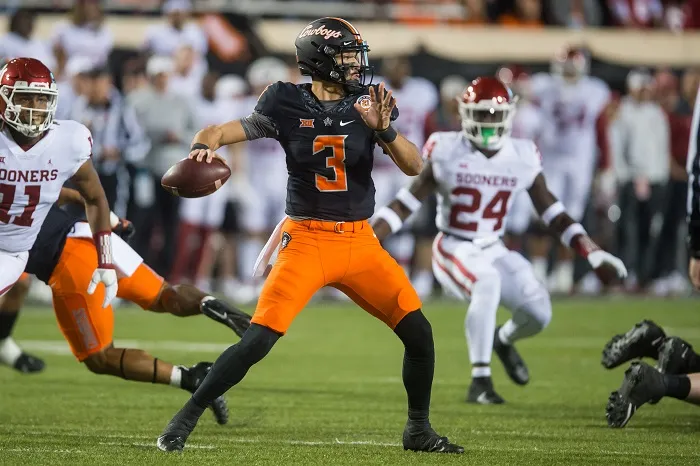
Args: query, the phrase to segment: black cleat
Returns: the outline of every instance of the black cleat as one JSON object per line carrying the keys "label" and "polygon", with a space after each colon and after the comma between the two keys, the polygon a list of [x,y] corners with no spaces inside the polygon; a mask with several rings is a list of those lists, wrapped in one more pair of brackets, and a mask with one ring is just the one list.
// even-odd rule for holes
{"label": "black cleat", "polygon": [[185,446],[187,439],[196,426],[200,414],[203,411],[190,400],[173,418],[168,424],[163,432],[157,439],[157,446],[160,450],[168,452],[182,452]]}
{"label": "black cleat", "polygon": [[622,364],[633,359],[645,357],[656,358],[661,344],[666,336],[663,329],[650,320],[645,320],[637,324],[631,329],[623,335],[615,335],[605,346],[603,350],[601,363],[605,368],[610,369],[617,367]]}
{"label": "black cleat", "polygon": [[439,436],[431,427],[425,430],[417,433],[410,433],[407,427],[403,434],[403,442],[404,450],[409,450],[417,452],[442,453],[450,453],[459,454],[464,453],[464,447],[451,443],[448,438]]}
{"label": "black cleat", "polygon": [[469,388],[466,401],[469,403],[484,404],[484,405],[491,404],[502,404],[506,401],[499,395],[494,390],[491,377],[474,377]]}
{"label": "black cleat", "polygon": [[18,371],[26,374],[33,373],[37,373],[43,371],[45,367],[45,364],[43,360],[39,358],[23,352],[14,363],[13,368]]}
{"label": "black cleat", "polygon": [[[182,368],[182,376],[181,387],[193,394],[204,380],[211,368],[212,363],[205,362],[201,362],[189,368]],[[224,397],[220,396],[213,401],[210,406],[214,414],[217,423],[223,425],[228,422],[229,414],[227,403]]]}
{"label": "black cleat", "polygon": [[665,391],[665,386],[663,375],[648,364],[641,362],[633,362],[625,372],[623,382],[620,389],[611,393],[606,408],[606,416],[609,427],[621,428],[626,425],[639,407],[648,402],[662,398]]}
{"label": "black cleat", "polygon": [[696,372],[700,364],[700,359],[690,344],[678,337],[670,337],[665,339],[659,348],[658,353],[658,369],[661,373],[674,375],[681,374],[686,374]]}
{"label": "black cleat", "polygon": [[499,335],[500,326],[495,330],[493,349],[501,361],[507,374],[513,382],[519,385],[526,385],[529,381],[529,372],[525,363],[513,345],[508,345],[501,342]]}
{"label": "black cleat", "polygon": [[212,296],[208,296],[203,298],[200,304],[201,312],[209,318],[225,325],[231,329],[241,338],[250,325],[251,316],[235,307],[231,307],[222,301]]}

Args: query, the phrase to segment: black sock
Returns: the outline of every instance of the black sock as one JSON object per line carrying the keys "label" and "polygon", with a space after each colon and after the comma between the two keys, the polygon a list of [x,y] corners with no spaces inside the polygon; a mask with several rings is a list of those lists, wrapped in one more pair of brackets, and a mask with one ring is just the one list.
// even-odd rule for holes
{"label": "black sock", "polygon": [[240,342],[226,349],[214,363],[205,379],[192,396],[192,400],[202,408],[208,407],[211,402],[241,381],[251,367],[265,357],[279,338],[279,334],[268,328],[257,324],[252,324]]}
{"label": "black sock", "polygon": [[408,314],[395,328],[394,331],[404,344],[405,348],[402,376],[408,399],[408,430],[412,432],[421,432],[430,428],[429,417],[430,402],[435,360],[433,340],[431,326],[420,310]]}
{"label": "black sock", "polygon": [[682,400],[686,399],[690,392],[690,381],[688,375],[664,375],[666,390],[664,396],[668,396]]}
{"label": "black sock", "polygon": [[18,311],[6,311],[0,312],[0,340],[4,340],[10,336],[18,316]]}

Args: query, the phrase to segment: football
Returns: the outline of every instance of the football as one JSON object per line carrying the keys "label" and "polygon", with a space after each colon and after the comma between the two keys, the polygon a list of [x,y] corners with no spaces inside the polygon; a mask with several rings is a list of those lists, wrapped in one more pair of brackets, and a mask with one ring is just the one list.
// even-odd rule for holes
{"label": "football", "polygon": [[231,174],[231,170],[224,162],[215,157],[210,163],[200,162],[186,158],[174,165],[162,176],[161,183],[162,187],[173,195],[186,198],[197,198],[206,196],[216,191],[227,181]]}

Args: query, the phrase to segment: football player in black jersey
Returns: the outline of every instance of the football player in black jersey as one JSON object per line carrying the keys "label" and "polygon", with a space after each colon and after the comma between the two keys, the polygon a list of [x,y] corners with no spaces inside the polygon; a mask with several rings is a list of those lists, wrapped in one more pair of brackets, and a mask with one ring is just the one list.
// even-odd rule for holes
{"label": "football player in black jersey", "polygon": [[[128,380],[170,385],[194,392],[210,369],[212,363],[202,362],[188,368],[170,364],[139,349],[115,347],[113,343],[114,315],[111,306],[102,309],[102,296],[100,292],[90,295],[86,292],[97,257],[97,251],[88,224],[54,205],[50,210],[31,249],[25,270],[51,286],[54,310],[58,324],[74,355],[93,373],[116,376]],[[250,316],[189,285],[171,285],[149,268],[125,242],[113,238],[119,287],[117,296],[153,312],[170,314],[181,317],[203,314],[212,319],[227,326],[241,337],[250,325]],[[16,287],[9,291],[0,305],[0,316],[12,315],[16,317],[28,287]],[[222,396],[210,404],[218,423],[225,424],[228,419],[228,409]],[[62,188],[58,202],[85,203],[77,190]],[[128,231],[123,221],[116,224],[116,231]]]}
{"label": "football player in black jersey", "polygon": [[431,326],[420,310],[421,302],[403,270],[380,245],[367,221],[374,211],[374,187],[371,175],[374,144],[378,143],[406,175],[418,175],[423,165],[417,148],[393,129],[390,123],[398,114],[391,92],[385,92],[384,85],[367,86],[368,46],[354,26],[340,18],[322,18],[312,22],[302,30],[295,42],[298,66],[302,74],[311,76],[312,84],[273,83],[263,92],[253,114],[243,119],[203,129],[194,138],[190,158],[210,162],[219,147],[267,136],[277,139],[285,150],[288,173],[286,217],[281,229],[279,256],[266,280],[250,327],[239,343],[228,348],[215,363],[202,385],[168,424],[156,444],[163,451],[181,451],[202,413],[211,401],[241,381],[249,369],[267,354],[316,291],[325,286],[333,286],[346,294],[362,308],[388,325],[404,344],[403,382],[408,396],[408,419],[403,435],[403,448],[416,451],[462,453],[464,449],[437,434],[431,427],[428,416],[434,367],[434,350]]}

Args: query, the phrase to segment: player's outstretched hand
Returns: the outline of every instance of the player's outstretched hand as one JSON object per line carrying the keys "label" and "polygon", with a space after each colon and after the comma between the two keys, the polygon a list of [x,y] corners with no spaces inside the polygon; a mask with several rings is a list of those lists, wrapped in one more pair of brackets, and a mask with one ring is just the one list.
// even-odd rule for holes
{"label": "player's outstretched hand", "polygon": [[383,82],[378,85],[378,90],[375,92],[374,86],[370,86],[369,90],[370,100],[370,104],[368,108],[363,108],[359,103],[355,103],[354,107],[358,112],[368,127],[376,131],[382,131],[388,128],[391,121],[390,117],[393,110],[396,105],[396,100],[392,95],[392,90],[385,91],[385,86]]}
{"label": "player's outstretched hand", "polygon": [[97,268],[94,272],[90,283],[87,290],[88,294],[92,295],[95,291],[99,283],[103,283],[105,287],[105,295],[103,303],[103,308],[106,308],[112,301],[116,297],[118,288],[118,283],[116,271],[114,268]]}
{"label": "player's outstretched hand", "polygon": [[189,154],[188,158],[193,159],[198,162],[202,162],[211,163],[214,158],[217,158],[227,165],[226,160],[215,152],[210,149],[193,149]]}
{"label": "player's outstretched hand", "polygon": [[624,279],[627,275],[627,270],[622,260],[611,254],[602,250],[597,250],[590,253],[587,258],[591,266],[600,280],[607,285],[613,283],[615,279]]}

